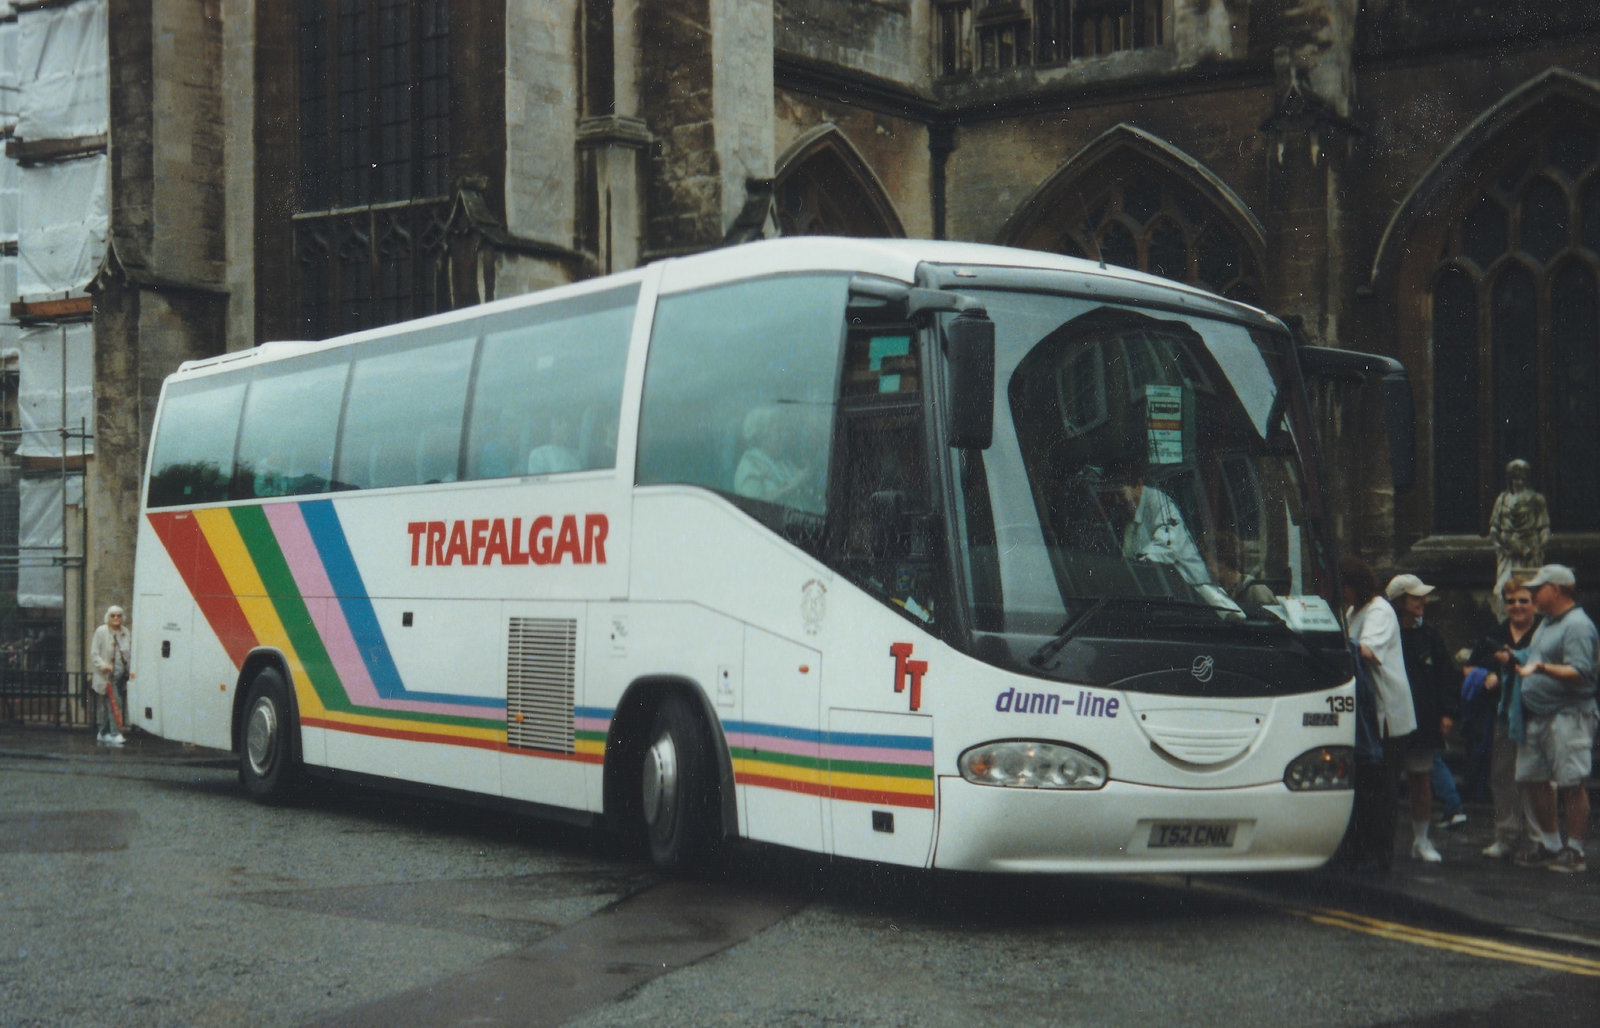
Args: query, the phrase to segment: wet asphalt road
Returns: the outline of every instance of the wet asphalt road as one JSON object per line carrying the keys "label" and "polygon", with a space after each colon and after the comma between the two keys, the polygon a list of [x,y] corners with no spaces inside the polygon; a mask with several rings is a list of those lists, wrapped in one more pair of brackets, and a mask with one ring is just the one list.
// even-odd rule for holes
{"label": "wet asphalt road", "polygon": [[1131,879],[995,879],[910,873],[765,850],[738,853],[731,870],[710,880],[665,880],[618,850],[604,834],[346,787],[321,787],[307,807],[259,807],[242,797],[231,769],[206,763],[0,759],[0,1025],[470,1024],[725,1025],[1389,1024],[1591,1024],[1600,1003],[1600,963],[1464,941],[1447,933],[1338,923],[1221,883]]}

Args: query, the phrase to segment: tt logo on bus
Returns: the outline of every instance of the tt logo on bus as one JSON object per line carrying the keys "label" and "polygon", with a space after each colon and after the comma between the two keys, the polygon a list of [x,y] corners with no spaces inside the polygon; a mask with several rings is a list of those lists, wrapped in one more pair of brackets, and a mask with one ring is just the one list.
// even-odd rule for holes
{"label": "tt logo on bus", "polygon": [[909,710],[914,711],[920,710],[923,677],[927,671],[928,665],[926,661],[910,659],[914,646],[910,643],[897,642],[890,645],[890,653],[895,659],[895,673],[894,690],[897,694],[906,691],[909,679]]}

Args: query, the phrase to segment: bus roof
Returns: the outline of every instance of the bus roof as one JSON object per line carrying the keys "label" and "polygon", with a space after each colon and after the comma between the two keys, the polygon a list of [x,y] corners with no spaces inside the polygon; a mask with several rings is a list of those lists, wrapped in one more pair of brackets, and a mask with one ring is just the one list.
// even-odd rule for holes
{"label": "bus roof", "polygon": [[[401,324],[413,330],[441,326],[637,282],[653,269],[660,269],[662,293],[682,292],[721,282],[772,274],[835,271],[875,275],[911,284],[917,281],[919,267],[925,264],[1026,269],[1075,273],[1139,286],[1209,297],[1213,295],[1194,286],[1130,269],[1069,256],[983,243],[919,239],[800,236],[759,241],[661,260],[646,267],[436,314]],[[249,365],[322,349],[330,349],[394,333],[397,325],[391,324],[318,341],[272,341],[255,347],[182,363],[175,376],[231,364]]]}

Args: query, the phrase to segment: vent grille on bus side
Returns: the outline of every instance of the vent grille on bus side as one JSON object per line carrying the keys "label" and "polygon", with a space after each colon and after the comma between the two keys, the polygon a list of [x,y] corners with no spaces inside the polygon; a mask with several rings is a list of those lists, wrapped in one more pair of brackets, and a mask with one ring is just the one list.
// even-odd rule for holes
{"label": "vent grille on bus side", "polygon": [[577,622],[572,619],[512,618],[509,623],[507,686],[507,741],[509,748],[545,750],[574,753],[574,698]]}

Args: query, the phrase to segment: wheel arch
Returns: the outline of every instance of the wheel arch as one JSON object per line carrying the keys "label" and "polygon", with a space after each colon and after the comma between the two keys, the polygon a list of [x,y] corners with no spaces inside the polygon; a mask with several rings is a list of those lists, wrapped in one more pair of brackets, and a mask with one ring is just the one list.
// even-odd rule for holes
{"label": "wheel arch", "polygon": [[297,695],[285,655],[279,649],[263,647],[251,651],[245,658],[236,681],[232,706],[231,739],[233,752],[240,753],[245,720],[245,707],[250,684],[262,670],[271,669],[277,672],[283,680],[288,705],[289,729],[286,734],[291,750],[291,756],[296,763],[301,762],[300,720]]}
{"label": "wheel arch", "polygon": [[605,743],[603,813],[608,820],[625,819],[632,811],[634,800],[632,786],[639,772],[644,743],[655,709],[669,697],[676,696],[687,700],[700,716],[709,737],[716,762],[721,827],[725,839],[739,835],[735,784],[730,752],[715,709],[703,688],[694,680],[681,676],[659,675],[642,677],[629,684],[615,710]]}

